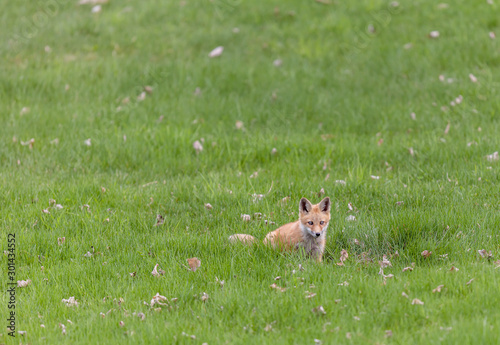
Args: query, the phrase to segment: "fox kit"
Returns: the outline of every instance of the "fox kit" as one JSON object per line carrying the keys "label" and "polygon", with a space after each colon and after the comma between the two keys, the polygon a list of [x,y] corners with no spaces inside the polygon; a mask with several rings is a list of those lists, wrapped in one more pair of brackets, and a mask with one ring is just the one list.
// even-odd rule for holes
{"label": "fox kit", "polygon": [[[326,232],[330,218],[330,212],[331,204],[330,200],[327,196],[318,204],[312,205],[310,201],[305,198],[301,199],[299,205],[299,220],[282,226],[268,234],[264,240],[264,244],[269,244],[275,248],[278,247],[287,250],[294,250],[302,248],[309,255],[321,263],[326,241]],[[242,234],[236,234],[229,237],[230,243],[235,243],[239,241],[246,244],[252,244],[256,240],[253,236]]]}

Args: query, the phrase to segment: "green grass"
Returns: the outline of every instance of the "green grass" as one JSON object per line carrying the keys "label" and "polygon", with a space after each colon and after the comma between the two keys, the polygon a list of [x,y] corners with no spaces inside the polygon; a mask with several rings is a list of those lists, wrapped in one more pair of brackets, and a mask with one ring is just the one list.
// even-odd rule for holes
{"label": "green grass", "polygon": [[[16,234],[16,280],[32,280],[31,286],[16,289],[16,330],[28,332],[13,339],[7,335],[7,255],[1,259],[0,343],[152,344],[313,344],[316,338],[324,344],[498,344],[500,269],[495,269],[500,252],[499,163],[484,159],[500,148],[500,44],[488,34],[500,35],[499,6],[482,1],[454,1],[446,9],[431,1],[401,1],[397,9],[382,1],[333,2],[330,6],[313,1],[111,1],[97,14],[73,1],[37,2],[22,0],[7,4],[1,14],[0,126],[0,222],[2,251],[7,250],[7,233]],[[243,232],[261,239],[277,226],[295,220],[301,196],[318,203],[321,188],[334,200],[324,263],[317,264],[297,254],[282,254],[260,244],[252,248],[228,245],[227,236]],[[158,312],[145,305],[156,293],[179,300]],[[383,273],[395,275],[385,283],[378,273],[383,254],[393,263]],[[195,272],[186,270],[186,258],[201,258],[201,267]],[[242,221],[241,214],[264,213],[263,220]],[[74,295],[80,306],[69,309],[61,300]],[[224,54],[211,60],[207,53],[222,44]],[[147,84],[154,89],[143,101],[136,100]],[[344,266],[337,266],[342,248],[350,254]],[[157,262],[165,274],[155,279],[150,273]],[[482,249],[491,250],[494,258],[488,261],[477,253]],[[203,138],[203,151],[197,155],[192,143]],[[327,314],[315,315],[311,310],[321,304]],[[55,199],[64,209],[49,208],[49,199]],[[166,223],[155,227],[157,214],[163,215]],[[274,283],[288,290],[282,293],[268,287]],[[373,263],[361,261],[362,252],[368,253]],[[253,202],[253,193],[266,195],[261,201]],[[34,138],[33,149],[20,144]],[[439,38],[428,38],[432,30],[439,30]],[[426,260],[420,253],[425,249],[433,252]],[[244,129],[236,130],[235,121],[243,121]],[[199,299],[203,291],[210,296],[205,302]],[[462,94],[461,104],[449,104]],[[426,304],[411,305],[416,297]],[[144,321],[132,313],[145,313]],[[442,292],[431,292],[442,283]],[[306,291],[317,293],[306,300]],[[60,247],[57,238],[67,238]],[[58,324],[66,325],[66,336]],[[281,58],[280,68],[272,63]]]}

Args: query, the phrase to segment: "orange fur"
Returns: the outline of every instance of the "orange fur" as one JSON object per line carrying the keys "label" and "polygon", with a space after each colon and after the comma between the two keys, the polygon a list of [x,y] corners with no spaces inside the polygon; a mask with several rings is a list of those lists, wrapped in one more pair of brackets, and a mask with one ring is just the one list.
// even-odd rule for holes
{"label": "orange fur", "polygon": [[[287,251],[295,250],[303,248],[306,253],[320,262],[322,258],[326,242],[326,232],[330,219],[330,200],[327,196],[319,203],[313,206],[306,198],[302,198],[299,204],[299,220],[291,223],[286,224],[267,234],[264,243]],[[251,244],[256,241],[253,236],[241,234],[230,235],[229,239],[233,243],[240,241],[246,244]]]}

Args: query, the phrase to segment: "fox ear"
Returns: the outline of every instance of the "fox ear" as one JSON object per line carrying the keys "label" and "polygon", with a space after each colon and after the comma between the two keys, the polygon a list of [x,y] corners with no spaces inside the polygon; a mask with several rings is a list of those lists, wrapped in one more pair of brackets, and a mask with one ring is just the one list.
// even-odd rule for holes
{"label": "fox ear", "polygon": [[323,212],[329,212],[331,207],[331,202],[329,197],[325,197],[319,204],[319,209]]}
{"label": "fox ear", "polygon": [[299,207],[299,212],[302,213],[307,213],[311,211],[312,207],[312,205],[310,201],[305,198],[303,198],[300,200]]}

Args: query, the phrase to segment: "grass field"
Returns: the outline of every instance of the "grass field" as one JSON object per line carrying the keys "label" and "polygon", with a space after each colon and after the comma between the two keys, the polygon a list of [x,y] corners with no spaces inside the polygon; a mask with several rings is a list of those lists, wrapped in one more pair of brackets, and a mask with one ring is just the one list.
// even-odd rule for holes
{"label": "grass field", "polygon": [[[4,4],[0,22],[1,41],[0,213],[1,245],[0,344],[320,344],[498,344],[500,340],[500,242],[499,161],[486,156],[500,150],[500,8],[498,2],[457,0],[447,5],[428,0],[391,2],[374,0],[318,2],[312,0],[268,1],[256,0],[168,1],[112,0],[98,8],[68,0],[36,1],[20,0]],[[332,197],[333,205],[324,263],[318,264],[297,253],[287,255],[262,246],[230,246],[227,239],[233,233],[248,233],[262,240],[267,232],[296,219],[301,196],[317,204],[325,195]],[[32,280],[29,286],[15,289],[15,338],[9,336],[8,234],[15,234],[15,281]],[[156,293],[168,297],[167,306],[149,305]],[[194,272],[187,269],[187,258],[198,257],[202,265]],[[383,269],[387,279],[378,273],[384,255],[393,265]],[[344,266],[337,265],[342,248],[350,254]],[[219,45],[225,48],[220,56],[211,58],[208,54]],[[74,296],[79,306],[69,307],[61,300]],[[156,264],[163,274],[156,278],[151,273]],[[196,140],[204,147],[200,153],[193,148]],[[164,216],[164,224],[157,226],[157,215]],[[242,221],[241,214],[251,215],[251,221]],[[326,314],[312,311],[321,305]],[[274,283],[287,291],[269,288]]]}

